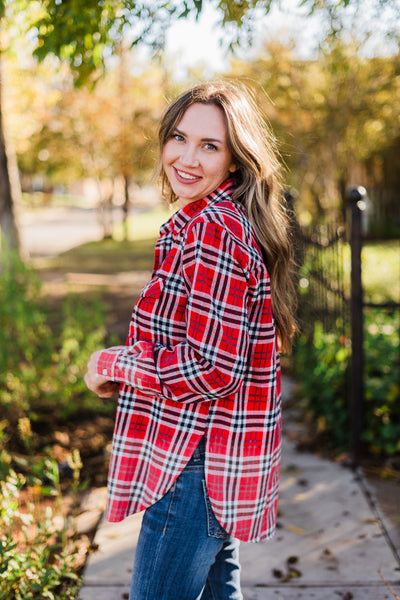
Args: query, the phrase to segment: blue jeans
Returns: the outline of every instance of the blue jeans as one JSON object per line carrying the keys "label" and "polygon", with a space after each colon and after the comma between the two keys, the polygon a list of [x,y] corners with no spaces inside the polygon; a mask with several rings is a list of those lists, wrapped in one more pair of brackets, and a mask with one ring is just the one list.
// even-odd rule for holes
{"label": "blue jeans", "polygon": [[204,468],[204,440],[202,440],[188,464],[167,494],[145,512],[137,546],[129,600],[243,600],[240,587],[239,541],[229,535],[217,521],[212,510],[205,483]]}

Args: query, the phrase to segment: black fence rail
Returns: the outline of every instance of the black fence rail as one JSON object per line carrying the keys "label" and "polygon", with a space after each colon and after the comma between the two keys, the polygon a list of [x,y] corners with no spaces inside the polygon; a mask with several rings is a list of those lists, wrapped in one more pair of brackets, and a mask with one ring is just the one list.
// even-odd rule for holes
{"label": "black fence rail", "polygon": [[[302,332],[312,344],[316,321],[320,324],[325,332],[335,332],[340,344],[351,346],[350,358],[347,368],[348,384],[344,390],[345,400],[349,410],[350,422],[349,429],[351,461],[355,465],[359,464],[362,452],[362,438],[364,426],[365,405],[364,388],[365,375],[364,364],[364,319],[366,310],[377,309],[389,311],[397,325],[400,339],[400,304],[394,301],[388,302],[379,302],[365,301],[362,280],[362,251],[366,232],[368,200],[364,188],[357,188],[348,191],[348,201],[347,222],[336,222],[308,228],[301,227],[294,218],[294,228],[297,241],[296,248],[296,257],[299,268],[299,321]],[[398,369],[398,389],[400,389],[400,352],[399,350]],[[400,251],[399,253],[399,285],[400,283]],[[293,199],[287,194],[289,205]]]}

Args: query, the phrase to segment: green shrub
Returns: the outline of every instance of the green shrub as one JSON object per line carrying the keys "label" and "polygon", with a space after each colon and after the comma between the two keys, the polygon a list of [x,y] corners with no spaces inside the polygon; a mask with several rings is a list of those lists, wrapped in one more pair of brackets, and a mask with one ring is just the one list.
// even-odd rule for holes
{"label": "green shrub", "polygon": [[375,312],[375,319],[370,315],[366,324],[365,341],[365,371],[366,375],[365,388],[365,408],[366,414],[363,437],[370,451],[375,454],[393,455],[400,452],[400,368],[399,321],[398,317],[383,314]]}
{"label": "green shrub", "polygon": [[335,447],[341,451],[347,447],[349,438],[347,399],[347,376],[350,353],[348,340],[344,336],[333,333],[325,333],[320,323],[315,323],[313,342],[309,341],[305,335],[300,336],[296,343],[294,351],[294,364],[295,376],[299,384],[300,394],[304,402],[306,411],[315,423],[318,433],[323,435],[328,447]]}
{"label": "green shrub", "polygon": [[[21,491],[25,486],[27,479],[11,470],[6,479],[0,483],[0,600],[40,600],[44,598],[51,600],[74,600],[79,589],[80,581],[76,573],[75,558],[76,551],[73,542],[65,543],[64,532],[57,527],[54,510],[50,507],[42,508],[29,501],[22,511]],[[58,473],[57,465],[53,463],[53,473]]]}
{"label": "green shrub", "polygon": [[64,301],[60,321],[50,326],[52,316],[41,292],[41,284],[34,271],[12,254],[6,254],[3,258],[3,265],[0,277],[0,304],[2,308],[0,316],[0,419],[7,419],[14,428],[20,418],[28,415],[33,422],[60,421],[85,413],[110,413],[113,405],[100,400],[86,389],[83,379],[89,355],[105,343],[105,323],[100,303],[87,299],[83,302],[72,295]]}
{"label": "green shrub", "polygon": [[[48,431],[63,421],[90,414],[111,413],[114,409],[113,403],[100,400],[85,387],[83,377],[90,354],[105,344],[105,324],[100,303],[88,298],[83,302],[72,295],[65,300],[60,311],[50,310],[41,292],[41,283],[34,271],[13,254],[4,252],[0,272],[0,481],[0,600],[71,600],[76,597],[79,586],[78,570],[82,565],[82,543],[77,540],[71,523],[67,534],[66,516],[62,506],[62,495],[57,462],[49,457],[38,434],[44,429]],[[71,452],[68,462],[73,477],[62,486],[69,485],[69,490],[76,503],[79,491],[83,487],[79,480],[82,464],[77,450]]]}
{"label": "green shrub", "polygon": [[[323,439],[326,444],[337,451],[347,450],[350,436],[349,413],[349,392],[348,373],[351,357],[351,342],[339,333],[326,333],[320,323],[316,323],[314,329],[314,338],[312,343],[303,334],[296,343],[294,354],[294,366],[295,376],[299,383],[301,397],[316,426],[317,433],[323,434]],[[365,408],[362,438],[368,453],[390,456],[400,452],[399,353],[399,339],[398,320],[395,316],[374,310],[367,313],[364,336],[364,369]]]}

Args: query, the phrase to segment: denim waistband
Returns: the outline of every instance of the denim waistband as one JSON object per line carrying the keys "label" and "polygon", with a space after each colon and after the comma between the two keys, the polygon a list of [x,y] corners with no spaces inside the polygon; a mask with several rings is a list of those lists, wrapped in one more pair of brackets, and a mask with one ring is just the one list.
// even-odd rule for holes
{"label": "denim waistband", "polygon": [[205,457],[205,453],[206,439],[203,435],[192,456],[192,460],[198,460]]}

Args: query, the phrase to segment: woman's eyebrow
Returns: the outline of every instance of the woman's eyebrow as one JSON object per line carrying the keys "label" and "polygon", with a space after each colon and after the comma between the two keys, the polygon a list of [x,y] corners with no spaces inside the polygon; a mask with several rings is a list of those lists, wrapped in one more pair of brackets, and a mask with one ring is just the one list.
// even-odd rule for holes
{"label": "woman's eyebrow", "polygon": [[[218,138],[213,138],[209,137],[211,138],[201,138],[201,141],[204,142],[216,142],[222,144],[222,140],[221,140]],[[180,134],[178,135],[183,135],[181,136],[186,137],[186,134],[182,131],[178,129],[180,128],[175,128],[174,132]]]}

